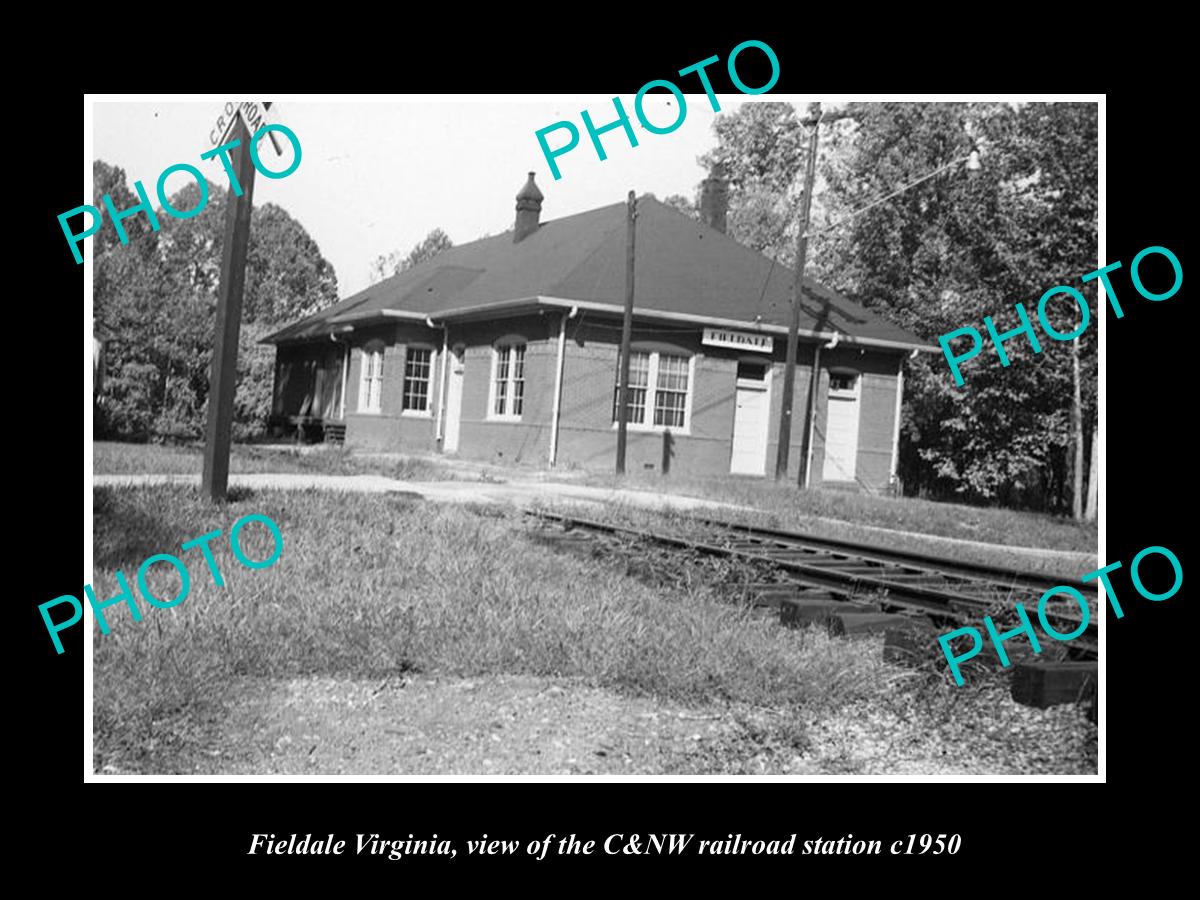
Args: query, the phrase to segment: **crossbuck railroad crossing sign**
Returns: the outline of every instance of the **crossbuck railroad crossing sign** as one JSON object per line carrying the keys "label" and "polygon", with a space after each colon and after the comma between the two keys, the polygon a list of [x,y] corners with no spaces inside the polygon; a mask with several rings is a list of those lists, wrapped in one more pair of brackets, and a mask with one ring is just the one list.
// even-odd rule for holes
{"label": "crossbuck railroad crossing sign", "polygon": [[[209,135],[210,141],[215,148],[228,142],[236,122],[239,117],[245,122],[248,131],[252,136],[262,125],[271,123],[273,119],[268,113],[272,105],[270,101],[263,103],[252,101],[244,101],[240,103],[230,101],[225,103],[224,107]],[[282,151],[274,132],[268,132],[276,154],[282,156]]]}

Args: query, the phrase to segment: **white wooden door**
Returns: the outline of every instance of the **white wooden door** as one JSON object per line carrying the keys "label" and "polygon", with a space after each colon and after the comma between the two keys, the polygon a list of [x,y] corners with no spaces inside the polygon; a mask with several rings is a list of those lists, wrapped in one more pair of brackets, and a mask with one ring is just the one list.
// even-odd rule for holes
{"label": "white wooden door", "polygon": [[771,368],[765,364],[744,364],[739,364],[736,393],[736,404],[730,468],[731,474],[765,475],[770,401],[769,381]]}
{"label": "white wooden door", "polygon": [[827,481],[851,481],[855,479],[860,403],[860,376],[831,373],[827,416],[823,479]]}
{"label": "white wooden door", "polygon": [[447,390],[445,432],[443,447],[444,452],[456,452],[458,448],[460,427],[464,369],[464,359],[465,349],[456,347],[451,353],[449,359],[450,366]]}

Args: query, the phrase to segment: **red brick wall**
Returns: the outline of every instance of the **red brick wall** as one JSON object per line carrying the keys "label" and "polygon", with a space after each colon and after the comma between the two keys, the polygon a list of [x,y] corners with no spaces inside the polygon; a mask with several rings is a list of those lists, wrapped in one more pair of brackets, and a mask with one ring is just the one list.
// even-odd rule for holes
{"label": "red brick wall", "polygon": [[[351,334],[350,366],[346,397],[347,445],[398,452],[428,453],[436,449],[434,431],[440,376],[441,332],[418,324],[406,324],[357,330]],[[410,344],[434,349],[435,355],[430,387],[431,399],[429,416],[402,412],[406,347]],[[383,381],[378,414],[358,410],[364,346],[376,340],[383,342]]]}
{"label": "red brick wall", "polygon": [[[459,450],[460,457],[544,467],[548,461],[560,313],[547,313],[450,327],[450,344],[466,344]],[[403,452],[437,452],[437,409],[442,397],[442,330],[407,323],[353,331],[346,395],[347,444]],[[777,336],[771,357],[702,345],[700,327],[656,324],[634,328],[635,349],[655,349],[694,355],[689,434],[628,430],[627,471],[663,470],[665,453],[670,472],[697,476],[728,475],[734,424],[737,358],[771,361],[769,444],[764,449],[766,477],[774,477],[784,376],[785,338]],[[616,430],[611,421],[621,322],[583,313],[568,321],[557,466],[611,471],[615,460]],[[856,473],[860,489],[883,490],[889,482],[899,354],[842,346],[823,352],[811,470],[814,485],[822,482],[829,367],[850,367],[862,373]],[[506,336],[520,336],[526,341],[524,406],[520,422],[490,419],[488,413],[493,343]],[[405,349],[410,342],[434,348],[436,354],[431,383],[430,416],[401,415]],[[803,463],[803,431],[814,344],[802,342],[799,348],[788,477],[794,482]],[[363,346],[375,338],[384,342],[384,381],[379,414],[357,412]],[[278,402],[286,408],[303,379],[283,378],[291,371],[301,372],[304,357],[324,351],[315,346],[279,349]]]}
{"label": "red brick wall", "polygon": [[[738,358],[775,362],[771,388],[772,416],[765,455],[768,475],[774,472],[782,391],[784,341],[777,339],[774,357],[701,345],[701,328],[658,326],[634,328],[634,347],[695,355],[689,433],[673,432],[667,440],[661,433],[628,429],[626,471],[647,470],[663,471],[664,454],[670,454],[670,472],[691,475],[726,475],[729,471],[736,398],[736,370]],[[612,423],[613,393],[616,380],[620,333],[619,323],[593,320],[570,328],[565,369],[559,465],[601,470],[612,468],[615,462],[616,430]],[[793,430],[792,472],[798,471],[796,461],[802,427],[797,423]],[[797,372],[797,397],[802,397],[808,381],[803,368]],[[811,366],[811,352],[801,352],[801,362]]]}
{"label": "red brick wall", "polygon": [[[544,315],[499,319],[483,323],[454,326],[450,329],[450,344],[466,343],[458,456],[501,463],[516,463],[545,466],[548,460],[557,350],[559,314],[549,313]],[[489,419],[489,411],[494,343],[505,338],[523,339],[526,345],[524,369],[525,381],[523,407],[520,421]]]}

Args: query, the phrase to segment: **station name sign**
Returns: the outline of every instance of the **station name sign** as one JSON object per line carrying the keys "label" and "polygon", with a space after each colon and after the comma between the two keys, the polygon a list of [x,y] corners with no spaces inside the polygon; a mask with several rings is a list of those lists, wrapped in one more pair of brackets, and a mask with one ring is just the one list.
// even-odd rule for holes
{"label": "station name sign", "polygon": [[714,328],[705,328],[703,332],[702,343],[706,345],[768,353],[773,353],[773,338],[768,335]]}

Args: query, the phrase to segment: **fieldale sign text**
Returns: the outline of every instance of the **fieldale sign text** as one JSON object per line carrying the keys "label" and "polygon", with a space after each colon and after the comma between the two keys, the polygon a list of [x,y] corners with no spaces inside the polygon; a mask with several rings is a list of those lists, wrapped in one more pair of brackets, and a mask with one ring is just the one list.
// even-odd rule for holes
{"label": "fieldale sign text", "polygon": [[707,345],[754,351],[754,352],[773,353],[773,338],[767,335],[712,328],[705,328],[703,332],[702,343]]}

